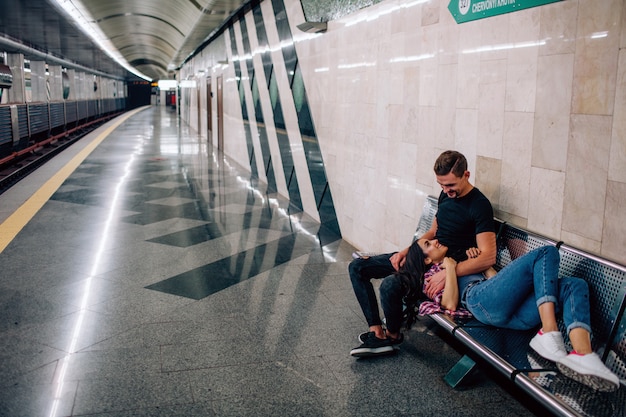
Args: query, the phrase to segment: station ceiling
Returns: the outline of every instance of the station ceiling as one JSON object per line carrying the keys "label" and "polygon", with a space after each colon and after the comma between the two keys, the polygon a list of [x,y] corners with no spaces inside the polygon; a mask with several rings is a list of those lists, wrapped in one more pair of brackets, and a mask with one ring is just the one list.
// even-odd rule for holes
{"label": "station ceiling", "polygon": [[[154,80],[171,78],[171,71],[176,69],[236,11],[248,1],[244,0],[60,0],[70,2],[85,16],[89,16],[90,24],[96,24],[128,63],[141,73]],[[138,78],[122,67],[106,54],[87,36],[80,31],[65,12],[61,11],[53,0],[0,0],[0,52],[23,52],[27,59],[41,59],[41,53],[49,54],[51,59],[58,58],[125,79]]]}

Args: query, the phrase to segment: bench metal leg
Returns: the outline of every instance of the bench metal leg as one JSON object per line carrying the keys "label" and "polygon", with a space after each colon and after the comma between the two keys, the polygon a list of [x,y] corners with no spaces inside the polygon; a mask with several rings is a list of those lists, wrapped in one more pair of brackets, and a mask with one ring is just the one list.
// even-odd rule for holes
{"label": "bench metal leg", "polygon": [[452,388],[456,388],[472,371],[476,367],[476,362],[474,361],[465,354],[451,369],[446,375],[444,379]]}

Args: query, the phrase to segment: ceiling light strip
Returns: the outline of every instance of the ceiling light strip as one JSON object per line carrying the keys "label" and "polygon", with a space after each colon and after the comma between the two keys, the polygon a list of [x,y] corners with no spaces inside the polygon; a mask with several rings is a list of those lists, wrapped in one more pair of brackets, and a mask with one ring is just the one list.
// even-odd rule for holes
{"label": "ceiling light strip", "polygon": [[110,40],[104,35],[99,26],[89,14],[84,5],[79,0],[53,0],[53,4],[56,4],[61,11],[77,25],[82,32],[88,36],[110,57],[120,65],[130,72],[145,80],[151,81],[153,79],[138,71],[128,63]]}

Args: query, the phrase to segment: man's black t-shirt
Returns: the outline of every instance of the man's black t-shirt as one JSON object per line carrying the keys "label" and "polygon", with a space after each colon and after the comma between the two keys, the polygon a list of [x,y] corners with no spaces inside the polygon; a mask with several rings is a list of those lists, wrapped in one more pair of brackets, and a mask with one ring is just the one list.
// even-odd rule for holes
{"label": "man's black t-shirt", "polygon": [[438,210],[436,215],[438,228],[436,238],[443,244],[448,247],[448,255],[458,261],[466,259],[465,251],[471,247],[477,247],[476,235],[485,232],[495,232],[493,217],[493,209],[490,202],[475,186],[468,194],[460,198],[450,198],[442,191],[438,200]]}

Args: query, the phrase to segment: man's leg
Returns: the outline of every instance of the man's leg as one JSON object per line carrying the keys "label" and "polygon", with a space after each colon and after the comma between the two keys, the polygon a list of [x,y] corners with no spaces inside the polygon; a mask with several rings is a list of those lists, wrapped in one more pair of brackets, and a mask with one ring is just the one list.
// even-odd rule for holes
{"label": "man's leg", "polygon": [[400,330],[402,324],[403,310],[403,298],[406,294],[406,289],[403,287],[402,282],[397,275],[390,275],[383,280],[380,287],[380,295],[381,305],[386,319],[387,337],[399,341],[401,337]]}
{"label": "man's leg", "polygon": [[384,254],[365,258],[358,258],[352,261],[349,267],[349,272],[354,291],[361,308],[369,327],[369,332],[362,335],[363,339],[361,345],[351,350],[350,354],[357,357],[370,356],[393,353],[394,349],[390,342],[386,338],[383,328],[379,312],[378,300],[371,280],[382,278],[391,274],[395,271],[389,259],[392,254]]}
{"label": "man's leg", "polygon": [[358,258],[352,261],[349,266],[349,273],[355,295],[367,322],[369,327],[379,326],[382,330],[382,322],[380,317],[377,297],[371,280],[385,277],[391,274],[395,271],[389,260],[391,254],[383,254],[365,258]]}

